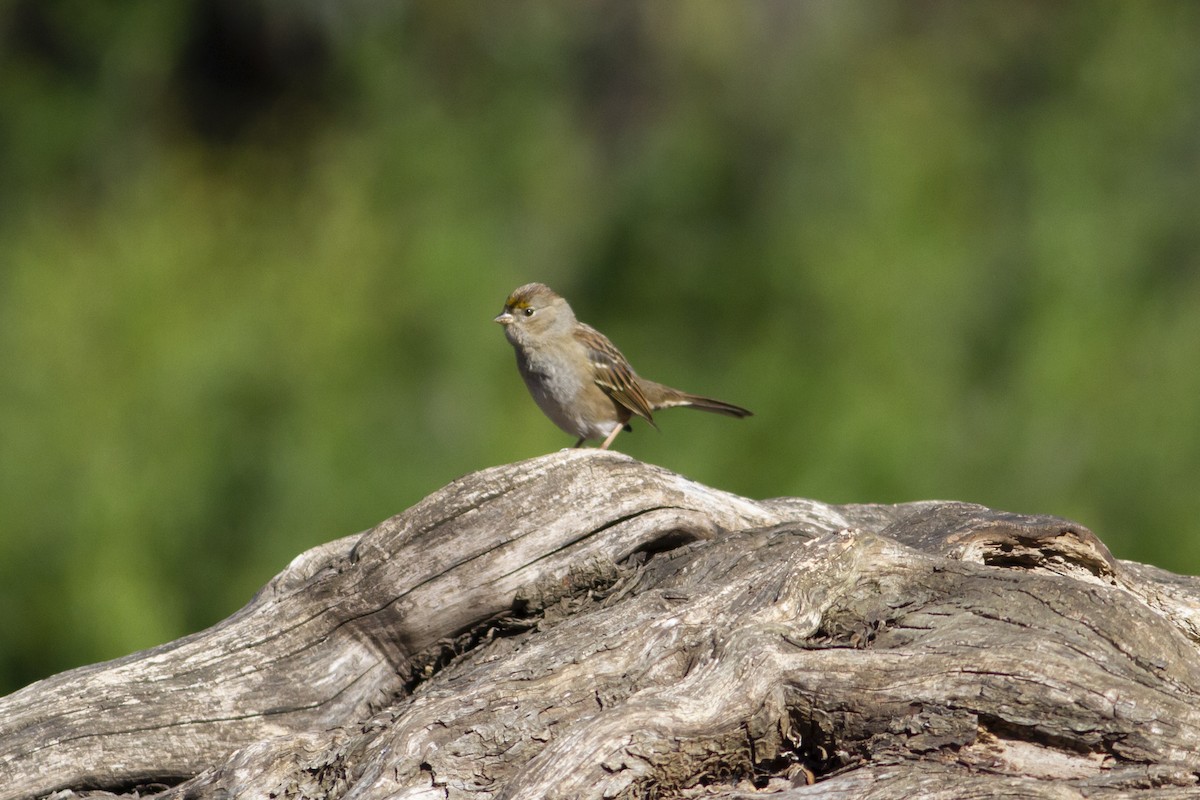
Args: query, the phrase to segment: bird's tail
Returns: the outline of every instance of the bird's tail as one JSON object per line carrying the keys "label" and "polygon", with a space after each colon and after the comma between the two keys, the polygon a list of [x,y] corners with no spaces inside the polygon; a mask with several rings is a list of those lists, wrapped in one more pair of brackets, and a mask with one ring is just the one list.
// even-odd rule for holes
{"label": "bird's tail", "polygon": [[[752,412],[742,407],[716,399],[684,392],[659,384],[654,384],[654,390],[646,393],[655,409],[675,407],[688,407],[739,418],[751,416]],[[642,378],[643,388],[649,382]]]}
{"label": "bird's tail", "polygon": [[751,416],[752,412],[745,408],[726,402],[702,396],[682,393],[683,402],[678,405],[740,418]]}

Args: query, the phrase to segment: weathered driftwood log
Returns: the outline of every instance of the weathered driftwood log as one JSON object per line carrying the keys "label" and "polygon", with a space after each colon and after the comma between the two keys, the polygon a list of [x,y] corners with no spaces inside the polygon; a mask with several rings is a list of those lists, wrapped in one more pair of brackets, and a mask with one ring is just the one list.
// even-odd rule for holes
{"label": "weathered driftwood log", "polygon": [[614,453],[569,451],[466,476],[372,530],[306,552],[235,615],[208,630],[127,658],[59,674],[0,700],[0,798],[149,795],[165,798],[448,798],[785,797],[804,798],[1125,797],[1153,788],[1157,797],[1195,797],[1200,773],[1200,581],[1115,559],[1089,530],[1060,518],[1020,516],[960,503],[834,506],[794,498],[751,502]]}

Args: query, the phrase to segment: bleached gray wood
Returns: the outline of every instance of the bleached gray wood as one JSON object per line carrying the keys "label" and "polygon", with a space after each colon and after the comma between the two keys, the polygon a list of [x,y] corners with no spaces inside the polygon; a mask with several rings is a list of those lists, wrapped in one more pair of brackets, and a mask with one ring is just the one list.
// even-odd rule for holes
{"label": "bleached gray wood", "polygon": [[136,791],[166,798],[283,797],[359,798],[716,797],[1070,797],[1193,796],[1200,778],[1200,581],[1115,559],[1089,530],[1063,519],[1015,515],[960,503],[836,506],[792,498],[751,502],[614,453],[583,449],[467,475],[373,530],[306,552],[238,613],[207,631],[124,659],[63,673],[0,700],[0,798]]}

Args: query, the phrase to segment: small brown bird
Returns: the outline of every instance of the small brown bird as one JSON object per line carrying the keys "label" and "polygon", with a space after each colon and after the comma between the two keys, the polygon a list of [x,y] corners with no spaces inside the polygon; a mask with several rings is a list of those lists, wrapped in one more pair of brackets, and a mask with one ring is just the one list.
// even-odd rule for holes
{"label": "small brown bird", "polygon": [[605,335],[577,320],[568,303],[543,283],[531,283],[517,288],[507,299],[502,313],[493,320],[504,327],[506,337],[514,347],[519,371],[538,406],[559,428],[578,438],[575,448],[590,439],[604,439],[599,449],[607,449],[634,414],[654,425],[652,414],[659,409],[679,406],[690,407],[741,418],[752,415],[746,408],[682,391],[639,377],[622,354]]}

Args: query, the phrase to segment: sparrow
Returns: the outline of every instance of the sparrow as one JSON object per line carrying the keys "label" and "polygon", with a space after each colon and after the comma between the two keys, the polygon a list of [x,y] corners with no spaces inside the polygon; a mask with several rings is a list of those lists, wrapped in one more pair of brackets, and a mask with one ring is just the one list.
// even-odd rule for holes
{"label": "sparrow", "polygon": [[628,423],[635,415],[654,425],[653,413],[663,408],[689,407],[740,418],[752,415],[749,410],[733,404],[676,389],[639,376],[616,346],[598,330],[578,320],[566,300],[542,283],[529,283],[514,290],[506,299],[502,313],[495,317],[514,349],[519,371],[537,406],[560,428],[576,438],[575,448],[592,439],[603,439],[600,449],[608,449],[620,431],[629,429]]}

